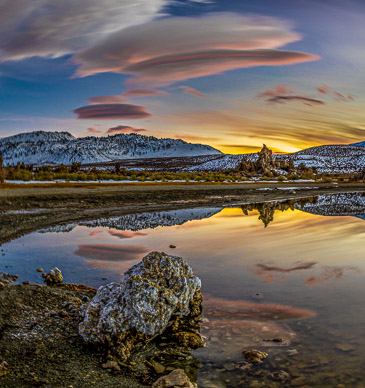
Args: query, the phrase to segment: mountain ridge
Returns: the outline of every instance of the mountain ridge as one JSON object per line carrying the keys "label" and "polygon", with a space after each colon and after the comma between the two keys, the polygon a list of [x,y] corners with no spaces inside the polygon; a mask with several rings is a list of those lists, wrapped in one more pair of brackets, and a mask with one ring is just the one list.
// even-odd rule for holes
{"label": "mountain ridge", "polygon": [[18,163],[33,164],[70,164],[77,162],[84,164],[90,163],[107,162],[124,159],[134,159],[156,157],[196,156],[222,154],[219,150],[207,145],[189,143],[181,139],[159,138],[134,133],[110,135],[106,137],[98,137],[92,136],[77,138],[67,132],[32,131],[0,139],[0,152],[3,156],[4,165],[14,165]]}

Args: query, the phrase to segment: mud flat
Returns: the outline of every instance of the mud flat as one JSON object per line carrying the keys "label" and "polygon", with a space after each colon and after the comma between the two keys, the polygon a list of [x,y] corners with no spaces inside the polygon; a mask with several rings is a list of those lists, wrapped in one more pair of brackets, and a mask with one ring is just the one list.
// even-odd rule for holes
{"label": "mud flat", "polygon": [[91,289],[74,286],[74,290],[64,287],[46,287],[34,285],[13,285],[0,288],[0,365],[0,386],[5,387],[81,387],[85,386],[106,387],[138,387],[142,386],[130,376],[123,374],[114,375],[110,370],[103,369],[97,353],[93,352],[84,345],[78,333],[79,316],[77,307],[81,301],[86,300],[94,296],[95,292]]}

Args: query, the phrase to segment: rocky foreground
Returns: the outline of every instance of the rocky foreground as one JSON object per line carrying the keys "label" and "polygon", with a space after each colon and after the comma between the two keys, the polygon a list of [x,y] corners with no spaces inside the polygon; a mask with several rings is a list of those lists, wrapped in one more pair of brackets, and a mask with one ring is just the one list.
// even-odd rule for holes
{"label": "rocky foreground", "polygon": [[[91,385],[101,387],[136,387],[144,385],[159,387],[195,387],[196,360],[189,354],[192,349],[204,346],[204,342],[200,334],[199,325],[201,310],[201,283],[183,259],[154,252],[145,257],[143,261],[128,271],[120,284],[112,283],[95,290],[85,286],[63,284],[61,274],[56,268],[45,276],[48,287],[33,285],[11,285],[15,277],[3,276],[0,283],[0,385],[4,387],[40,386],[59,387],[82,387]],[[164,367],[160,362],[164,359]]]}

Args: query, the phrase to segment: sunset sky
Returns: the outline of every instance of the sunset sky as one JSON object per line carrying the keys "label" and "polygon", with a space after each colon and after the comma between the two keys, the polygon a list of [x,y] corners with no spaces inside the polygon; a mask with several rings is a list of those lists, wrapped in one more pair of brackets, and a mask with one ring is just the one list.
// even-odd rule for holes
{"label": "sunset sky", "polygon": [[0,137],[36,130],[68,131],[76,136],[105,136],[109,134],[136,132],[159,137],[181,138],[187,141],[209,144],[227,153],[256,152],[263,142],[276,151],[289,152],[321,144],[350,143],[365,140],[365,2],[360,0],[94,0],[2,0],[0,18]]}

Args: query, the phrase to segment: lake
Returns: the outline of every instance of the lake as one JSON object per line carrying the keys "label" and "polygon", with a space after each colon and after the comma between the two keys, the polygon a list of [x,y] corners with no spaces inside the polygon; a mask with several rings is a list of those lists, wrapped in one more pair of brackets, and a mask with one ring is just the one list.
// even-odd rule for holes
{"label": "lake", "polygon": [[[95,287],[121,279],[123,273],[151,251],[161,251],[183,257],[202,280],[203,308],[202,334],[207,338],[207,347],[193,352],[195,369],[199,387],[265,387],[270,386],[365,387],[365,298],[364,294],[365,270],[364,240],[365,236],[365,196],[359,193],[315,197],[300,200],[241,205],[227,208],[215,207],[148,213],[86,221],[77,224],[61,225],[36,232],[3,245],[3,255],[0,261],[0,271],[18,274],[20,281],[43,282],[36,269],[42,267],[46,271],[56,266],[62,270],[65,282],[86,284]],[[269,354],[262,364],[252,366],[246,362],[242,354],[243,349],[259,349]]]}

